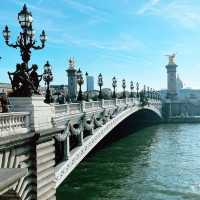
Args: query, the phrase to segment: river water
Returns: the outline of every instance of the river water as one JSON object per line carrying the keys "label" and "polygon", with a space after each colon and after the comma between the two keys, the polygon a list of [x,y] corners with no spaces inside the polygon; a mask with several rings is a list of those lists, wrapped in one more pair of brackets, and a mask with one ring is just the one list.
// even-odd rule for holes
{"label": "river water", "polygon": [[165,124],[163,125],[158,125],[142,129],[105,147],[83,161],[70,175],[57,190],[57,199],[60,200],[200,200],[200,124]]}

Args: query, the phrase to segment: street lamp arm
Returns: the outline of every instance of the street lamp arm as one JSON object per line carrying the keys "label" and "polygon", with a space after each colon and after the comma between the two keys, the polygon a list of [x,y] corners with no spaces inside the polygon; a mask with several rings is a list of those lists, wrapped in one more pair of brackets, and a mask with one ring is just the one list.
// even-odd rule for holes
{"label": "street lamp arm", "polygon": [[36,50],[41,49],[43,49],[45,46],[43,42],[41,44],[43,45],[39,46],[40,45],[36,46],[35,47],[35,42],[33,42],[32,48]]}
{"label": "street lamp arm", "polygon": [[17,42],[14,44],[9,43],[9,41],[6,41],[7,46],[15,48],[20,47],[20,46]]}

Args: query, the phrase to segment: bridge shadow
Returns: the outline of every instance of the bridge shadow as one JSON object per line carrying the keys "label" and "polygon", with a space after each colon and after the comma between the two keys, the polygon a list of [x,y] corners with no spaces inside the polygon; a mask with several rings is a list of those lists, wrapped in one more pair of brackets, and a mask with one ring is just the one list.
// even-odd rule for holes
{"label": "bridge shadow", "polygon": [[87,159],[88,156],[93,156],[94,153],[99,150],[108,146],[112,143],[121,139],[128,136],[128,135],[133,134],[142,129],[148,127],[161,123],[161,118],[154,112],[148,109],[141,109],[128,117],[120,123],[104,138],[97,144],[93,150],[89,153],[85,159]]}

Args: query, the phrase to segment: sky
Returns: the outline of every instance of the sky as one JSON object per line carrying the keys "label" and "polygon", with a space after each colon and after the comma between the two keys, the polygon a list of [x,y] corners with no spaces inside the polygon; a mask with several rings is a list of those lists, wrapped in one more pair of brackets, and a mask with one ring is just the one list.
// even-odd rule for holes
{"label": "sky", "polygon": [[[35,38],[40,45],[39,35],[44,28],[48,36],[45,48],[41,50],[33,50],[32,53],[30,64],[38,64],[39,68],[38,72],[42,74],[44,65],[48,59],[52,66],[54,77],[52,84],[67,84],[67,77],[66,70],[68,66],[68,60],[70,56],[75,56],[77,69],[80,67],[84,74],[87,72],[95,77],[95,87],[97,87],[97,75],[102,72],[104,83],[104,87],[111,87],[112,77],[116,75],[119,91],[121,87],[121,81],[124,77],[127,82],[127,88],[131,79],[134,83],[138,82],[157,89],[166,88],[167,82],[166,70],[165,66],[168,62],[166,54],[177,53],[176,62],[178,66],[177,70],[179,75],[186,87],[200,88],[200,65],[199,61],[200,55],[200,0],[55,0],[2,0],[0,8],[0,29],[3,30],[6,23],[11,31],[11,42],[15,42],[20,30],[19,24],[17,20],[17,14],[21,9],[25,2],[28,8],[32,13],[34,19],[33,26],[36,32]],[[21,62],[19,49],[12,48],[5,45],[3,36],[0,36],[0,55],[2,58],[0,61],[0,82],[9,82],[7,71],[14,71],[16,63]]]}

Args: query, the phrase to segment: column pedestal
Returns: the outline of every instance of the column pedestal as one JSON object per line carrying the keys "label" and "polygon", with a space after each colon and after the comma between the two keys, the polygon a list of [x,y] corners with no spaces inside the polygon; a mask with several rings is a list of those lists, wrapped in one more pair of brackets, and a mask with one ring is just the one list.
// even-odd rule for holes
{"label": "column pedestal", "polygon": [[33,131],[37,131],[42,130],[49,129],[53,127],[52,121],[52,117],[54,116],[53,108],[54,107],[49,104],[44,103],[44,97],[40,96],[35,96],[31,97],[10,97],[9,99],[12,109],[13,112],[29,112],[31,116],[30,122],[31,126],[31,128]]}

